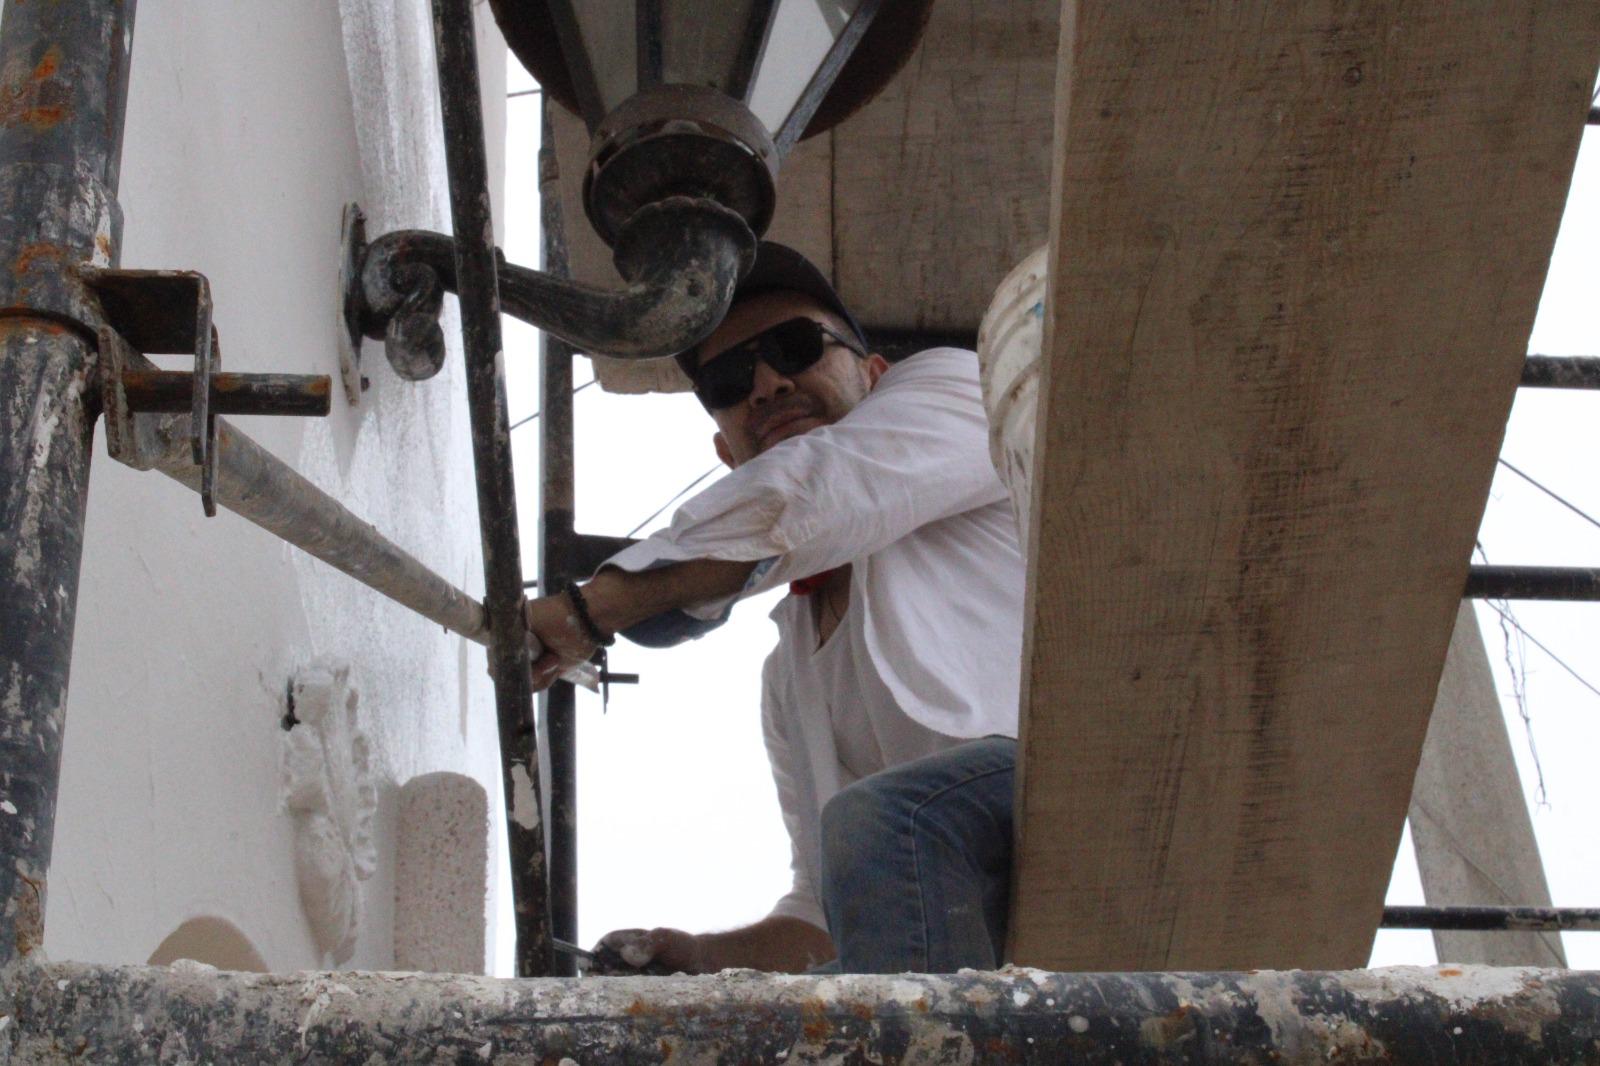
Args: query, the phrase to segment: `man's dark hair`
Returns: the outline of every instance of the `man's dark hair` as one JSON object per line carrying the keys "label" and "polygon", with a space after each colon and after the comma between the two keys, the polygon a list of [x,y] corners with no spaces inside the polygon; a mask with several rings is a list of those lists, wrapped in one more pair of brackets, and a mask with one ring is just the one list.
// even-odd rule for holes
{"label": "man's dark hair", "polygon": [[[866,338],[860,326],[821,271],[796,250],[773,241],[762,241],[758,246],[756,260],[750,271],[737,286],[730,306],[764,293],[775,291],[794,291],[810,297],[841,320],[855,336],[864,350],[868,349]],[[691,381],[695,380],[699,363],[699,348],[695,346],[677,354],[674,358]]]}

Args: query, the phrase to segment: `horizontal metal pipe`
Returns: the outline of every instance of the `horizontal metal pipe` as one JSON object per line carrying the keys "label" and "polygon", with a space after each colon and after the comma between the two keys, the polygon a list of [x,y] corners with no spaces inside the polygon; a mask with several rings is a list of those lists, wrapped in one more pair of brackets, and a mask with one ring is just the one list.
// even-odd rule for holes
{"label": "horizontal metal pipe", "polygon": [[1513,931],[1600,931],[1600,908],[1507,907],[1503,906],[1390,906],[1384,908],[1381,926],[1385,928],[1484,931],[1504,930]]}
{"label": "horizontal metal pipe", "polygon": [[[917,352],[933,347],[955,347],[975,350],[977,346],[976,330],[916,330],[868,324],[863,327],[870,345],[893,363]],[[1600,356],[1561,356],[1529,355],[1525,362],[1520,383],[1522,387],[1574,389],[1600,389]]]}
{"label": "horizontal metal pipe", "polygon": [[1557,357],[1537,355],[1529,355],[1525,362],[1520,384],[1524,387],[1558,388],[1565,389],[1600,389],[1600,356],[1573,356]]}
{"label": "horizontal metal pipe", "polygon": [[[487,644],[489,629],[482,605],[383,536],[377,530],[240,431],[218,419],[215,497],[218,503],[417,613],[477,643]],[[187,418],[146,414],[135,416],[139,440],[138,465],[157,470],[198,492],[201,470],[192,462]]]}
{"label": "horizontal metal pipe", "polygon": [[[241,373],[216,373],[211,378],[210,408],[214,413],[240,415],[326,416],[331,408],[331,378],[326,375],[308,375]],[[191,372],[129,369],[123,372],[122,384],[130,410],[142,412],[183,412],[191,409],[194,377]]]}
{"label": "horizontal metal pipe", "polygon": [[783,976],[734,970],[717,976],[507,980],[459,975],[342,972],[290,974],[225,973],[191,964],[169,968],[59,963],[20,966],[0,975],[0,992],[11,1020],[4,1037],[16,1061],[32,1064],[175,1061],[338,1063],[539,1062],[619,1063],[700,1062],[1246,1063],[1253,1062],[1539,1063],[1588,1061],[1600,1032],[1600,972],[1459,966],[1320,972],[1060,974],[1028,969],[937,975]]}
{"label": "horizontal metal pipe", "polygon": [[1464,598],[1560,601],[1600,601],[1600,569],[1527,566],[1472,566],[1469,571]]}

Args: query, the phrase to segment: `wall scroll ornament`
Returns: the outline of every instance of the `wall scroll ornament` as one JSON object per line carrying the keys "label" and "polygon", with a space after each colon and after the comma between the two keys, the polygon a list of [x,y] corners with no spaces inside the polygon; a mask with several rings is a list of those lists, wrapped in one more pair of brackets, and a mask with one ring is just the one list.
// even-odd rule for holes
{"label": "wall scroll ornament", "polygon": [[372,778],[369,740],[357,725],[358,694],[349,682],[349,666],[320,657],[291,679],[282,760],[285,807],[293,819],[295,863],[300,901],[319,949],[336,965],[346,963],[353,953],[362,917],[360,882],[372,876],[377,862],[372,830],[377,792]]}

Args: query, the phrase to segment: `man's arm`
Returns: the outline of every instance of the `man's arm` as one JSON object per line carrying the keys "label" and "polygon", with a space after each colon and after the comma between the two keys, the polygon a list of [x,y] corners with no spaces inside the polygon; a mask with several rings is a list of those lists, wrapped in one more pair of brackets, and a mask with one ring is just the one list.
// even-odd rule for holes
{"label": "man's arm", "polygon": [[608,633],[615,633],[662,612],[732,595],[742,590],[756,564],[752,562],[698,559],[638,572],[630,572],[617,568],[604,569],[582,588],[597,625]]}
{"label": "man's arm", "polygon": [[[581,587],[581,596],[596,627],[607,636],[664,612],[741,592],[756,563],[705,559],[686,561],[636,573],[609,567]],[[544,650],[532,669],[535,688],[546,688],[565,669],[592,656],[596,644],[579,619],[570,596],[564,591],[527,601],[524,612],[528,628]]]}
{"label": "man's arm", "polygon": [[[617,568],[640,572],[665,560],[720,559],[770,559],[757,578],[732,596],[755,595],[868,556],[929,522],[1008,499],[990,458],[987,416],[982,402],[976,356],[967,351],[927,351],[890,369],[872,392],[839,420],[784,440],[738,467],[679,507],[667,528],[618,553],[611,561]],[[706,619],[731,603],[732,597],[695,604],[689,615]]]}
{"label": "man's arm", "polygon": [[836,956],[835,948],[828,934],[811,923],[791,916],[774,915],[748,926],[724,932],[697,935],[669,928],[619,930],[606,935],[600,945],[614,950],[630,965],[642,968],[654,961],[672,970],[693,974],[714,973],[730,968],[747,968],[770,972],[801,973]]}

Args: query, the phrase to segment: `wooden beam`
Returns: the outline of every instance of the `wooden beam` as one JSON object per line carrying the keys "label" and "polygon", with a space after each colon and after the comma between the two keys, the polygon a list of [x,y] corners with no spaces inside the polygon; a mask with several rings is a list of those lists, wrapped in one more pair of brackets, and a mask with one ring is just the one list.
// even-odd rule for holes
{"label": "wooden beam", "polygon": [[836,283],[842,297],[860,320],[903,331],[974,331],[997,285],[1017,262],[1047,239],[1050,140],[1059,0],[985,0],[981,3],[935,3],[922,42],[910,62],[876,100],[835,130]]}
{"label": "wooden beam", "polygon": [[1562,209],[1600,52],[1600,6],[1589,0],[1404,3],[1321,0],[1170,5],[1068,0],[1063,8],[1052,186],[1051,273],[1036,467],[1012,952],[1018,963],[1068,970],[1355,967],[1367,962],[1477,528]]}

